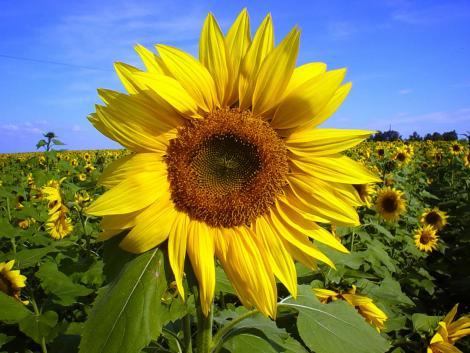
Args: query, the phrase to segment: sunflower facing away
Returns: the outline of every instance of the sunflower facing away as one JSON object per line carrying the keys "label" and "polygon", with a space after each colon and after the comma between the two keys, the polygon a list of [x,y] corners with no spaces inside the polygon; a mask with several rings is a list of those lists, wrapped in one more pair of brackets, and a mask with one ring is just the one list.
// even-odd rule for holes
{"label": "sunflower facing away", "polygon": [[455,316],[457,313],[458,304],[456,304],[448,314],[444,317],[443,321],[440,321],[436,332],[432,338],[428,347],[427,348],[427,353],[463,353],[462,351],[454,346],[455,342],[466,336],[470,335],[470,315],[465,315],[454,321]]}
{"label": "sunflower facing away", "polygon": [[437,230],[441,230],[447,223],[447,219],[448,217],[446,213],[446,212],[440,210],[436,207],[432,208],[434,209],[425,209],[424,213],[421,216],[420,223],[424,225],[429,225],[433,227]]}
{"label": "sunflower facing away", "polygon": [[271,15],[266,16],[252,39],[247,11],[243,10],[224,37],[212,13],[207,17],[202,30],[199,49],[199,60],[180,50],[166,45],[156,45],[158,55],[138,45],[136,49],[148,71],[143,71],[122,63],[115,64],[118,75],[129,94],[101,89],[99,94],[105,104],[99,105],[89,119],[97,129],[134,153],[110,164],[101,177],[101,185],[111,188],[88,208],[89,215],[103,216],[101,240],[107,239],[125,230],[130,230],[120,244],[123,249],[135,253],[145,252],[167,240],[169,259],[180,295],[184,298],[183,275],[186,253],[199,283],[202,311],[209,312],[215,289],[215,256],[226,272],[244,305],[257,307],[264,314],[275,318],[277,294],[275,276],[295,297],[297,284],[294,259],[313,269],[317,260],[332,266],[332,261],[316,248],[315,242],[324,243],[337,250],[347,252],[342,244],[316,222],[356,226],[359,222],[355,207],[363,204],[353,185],[377,182],[378,178],[362,166],[340,153],[367,138],[371,131],[326,129],[316,128],[338,108],[349,92],[351,83],[343,84],[345,69],[326,71],[326,64],[316,62],[295,67],[299,44],[299,31],[296,27],[275,47]]}
{"label": "sunflower facing away", "polygon": [[20,270],[12,270],[12,269],[16,260],[12,260],[8,262],[0,262],[0,291],[19,300],[21,291],[21,288],[25,287],[26,276],[20,274]]}
{"label": "sunflower facing away", "polygon": [[403,192],[390,187],[385,187],[377,192],[376,204],[375,202],[377,212],[387,221],[396,221],[399,219],[400,215],[404,213],[406,209],[406,205],[405,201],[403,197]]}
{"label": "sunflower facing away", "polygon": [[438,238],[437,231],[433,226],[429,225],[424,225],[426,226],[420,227],[416,231],[414,237],[416,246],[419,250],[427,252],[431,252],[437,248]]}
{"label": "sunflower facing away", "polygon": [[317,288],[313,289],[314,293],[320,301],[320,302],[325,304],[339,299],[343,299],[357,310],[366,320],[368,322],[375,327],[377,331],[383,330],[385,326],[385,322],[388,318],[386,314],[376,305],[374,303],[372,299],[363,295],[359,295],[356,293],[357,289],[355,285],[346,292],[336,292],[332,290]]}

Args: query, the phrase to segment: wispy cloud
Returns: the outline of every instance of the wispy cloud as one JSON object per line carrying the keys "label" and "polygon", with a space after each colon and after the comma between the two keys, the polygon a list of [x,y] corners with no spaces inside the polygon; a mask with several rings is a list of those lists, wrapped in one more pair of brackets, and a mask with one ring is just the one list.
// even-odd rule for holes
{"label": "wispy cloud", "polygon": [[395,4],[396,9],[392,14],[392,19],[401,22],[413,25],[428,25],[461,20],[466,20],[470,18],[470,9],[468,5],[468,1],[450,1],[444,2],[444,1],[437,4],[424,5],[424,7],[422,2],[418,8],[408,2],[404,2]]}
{"label": "wispy cloud", "polygon": [[400,89],[398,92],[398,94],[403,95],[407,95],[413,92],[413,90],[409,88],[402,88],[404,89]]}
{"label": "wispy cloud", "polygon": [[381,130],[388,129],[391,125],[391,128],[397,130],[405,135],[415,131],[423,133],[438,131],[442,132],[455,129],[458,131],[465,131],[466,127],[470,125],[470,107],[465,107],[460,109],[445,111],[437,111],[420,114],[400,113],[393,116],[386,117],[372,121],[366,122],[367,127]]}
{"label": "wispy cloud", "polygon": [[0,132],[2,135],[29,134],[40,134],[44,132],[45,121],[37,121],[33,123],[32,122],[16,123],[11,122],[0,125]]}
{"label": "wispy cloud", "polygon": [[41,34],[41,38],[44,43],[53,43],[57,49],[56,53],[62,53],[64,58],[77,64],[98,65],[106,65],[118,60],[129,62],[137,61],[132,49],[135,44],[140,43],[151,47],[158,42],[169,43],[175,43],[188,42],[197,42],[204,13],[197,5],[189,5],[182,9],[177,9],[168,1],[160,1],[157,7],[154,2],[141,2],[137,4],[133,2],[119,3],[111,5],[98,5],[96,9],[89,13],[64,16],[60,21],[46,28]]}

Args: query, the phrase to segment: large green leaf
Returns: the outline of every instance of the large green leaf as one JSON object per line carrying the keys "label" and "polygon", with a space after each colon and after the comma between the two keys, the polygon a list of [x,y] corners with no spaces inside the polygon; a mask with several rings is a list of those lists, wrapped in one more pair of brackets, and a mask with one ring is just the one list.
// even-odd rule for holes
{"label": "large green leaf", "polygon": [[321,304],[315,296],[309,286],[299,286],[299,291],[297,301],[290,297],[280,303],[280,308],[288,308],[298,310],[297,328],[302,339],[306,345],[317,353],[381,353],[385,352],[389,349],[389,345],[385,339],[360,316],[354,308],[344,301],[338,301],[327,304]]}
{"label": "large green leaf", "polygon": [[[302,345],[291,337],[285,330],[276,326],[276,322],[263,316],[259,312],[246,318],[235,325],[223,338],[224,342],[223,347],[233,353],[253,352],[281,352],[302,353],[306,352]],[[219,313],[214,319],[219,325],[227,324],[242,315],[248,313],[244,307],[239,307],[235,310],[225,310]]]}
{"label": "large green leaf", "polygon": [[15,264],[19,269],[23,269],[29,267],[35,266],[43,257],[50,253],[60,251],[56,247],[51,245],[52,246],[40,247],[42,248],[29,249],[21,250],[15,254],[14,258],[16,262]]}
{"label": "large green leaf", "polygon": [[429,316],[425,314],[420,313],[416,313],[412,315],[412,321],[414,330],[417,332],[425,334],[431,334],[438,326],[439,321],[443,318],[440,316]]}
{"label": "large green leaf", "polygon": [[24,304],[0,291],[0,320],[9,323],[15,323],[20,321],[24,318],[31,314],[31,313]]}
{"label": "large green leaf", "polygon": [[162,324],[162,312],[166,310],[161,302],[161,297],[167,287],[163,254],[157,248],[135,258],[126,264],[118,276],[99,295],[88,320],[85,325],[80,346],[80,353],[139,353],[153,339],[157,338],[161,332]]}
{"label": "large green leaf", "polygon": [[40,345],[44,337],[45,342],[49,342],[57,335],[58,331],[56,327],[58,320],[58,316],[56,312],[52,311],[48,311],[41,314],[35,314],[29,315],[23,319],[19,323],[19,327],[21,331],[31,338]]}
{"label": "large green leaf", "polygon": [[58,298],[55,301],[60,304],[66,306],[74,304],[77,297],[89,295],[93,290],[82,285],[74,283],[69,277],[60,271],[58,269],[56,264],[52,262],[45,262],[36,273],[36,277],[41,280],[41,285],[46,292],[53,295]]}

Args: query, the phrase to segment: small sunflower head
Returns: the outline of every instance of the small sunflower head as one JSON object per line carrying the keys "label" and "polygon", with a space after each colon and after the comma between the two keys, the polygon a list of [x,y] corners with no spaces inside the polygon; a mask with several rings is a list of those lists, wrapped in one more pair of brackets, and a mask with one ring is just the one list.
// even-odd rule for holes
{"label": "small sunflower head", "polygon": [[12,260],[8,262],[0,262],[0,291],[19,300],[21,288],[25,287],[26,276],[21,275],[19,270],[12,270],[15,260]]}
{"label": "small sunflower head", "polygon": [[429,225],[427,225],[418,228],[415,232],[415,237],[414,235],[415,243],[416,247],[421,251],[427,252],[431,252],[437,248],[438,236],[436,232],[436,229]]}
{"label": "small sunflower head", "polygon": [[387,187],[382,189],[377,192],[377,197],[375,205],[377,211],[381,217],[388,221],[396,221],[399,219],[400,215],[404,213],[406,209],[406,205],[405,201],[403,197],[403,192],[389,187]]}
{"label": "small sunflower head", "polygon": [[370,184],[359,184],[353,185],[357,192],[362,202],[368,207],[372,206],[371,205],[372,198],[376,191],[375,186],[376,188],[375,184],[374,184],[368,183]]}
{"label": "small sunflower head", "polygon": [[411,152],[407,149],[406,148],[402,148],[397,150],[393,157],[393,159],[400,163],[405,164],[409,162],[411,156]]}
{"label": "small sunflower head", "polygon": [[447,223],[447,219],[448,217],[446,213],[447,212],[442,211],[437,208],[432,208],[434,209],[426,209],[422,215],[420,221],[421,224],[425,225],[429,225],[433,227],[437,230],[441,230]]}
{"label": "small sunflower head", "polygon": [[452,144],[450,149],[452,154],[454,155],[458,155],[462,153],[463,149],[463,148],[458,142]]}

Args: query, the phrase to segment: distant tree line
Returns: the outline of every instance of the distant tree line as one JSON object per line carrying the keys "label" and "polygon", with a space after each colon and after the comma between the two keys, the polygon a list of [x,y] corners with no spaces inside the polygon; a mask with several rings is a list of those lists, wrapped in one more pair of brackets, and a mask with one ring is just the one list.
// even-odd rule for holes
{"label": "distant tree line", "polygon": [[391,129],[386,131],[379,131],[371,136],[369,139],[371,141],[396,141],[400,140],[417,141],[424,141],[428,140],[435,141],[453,141],[458,140],[458,133],[454,130],[442,133],[436,132],[432,133],[428,133],[423,136],[419,135],[416,131],[411,134],[408,138],[403,138],[401,134],[397,131]]}

